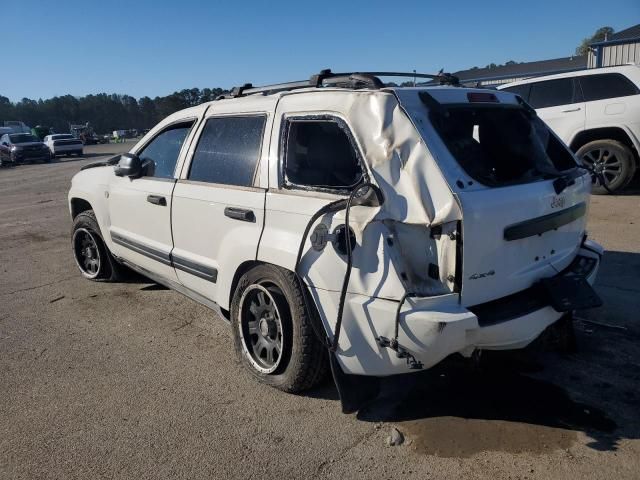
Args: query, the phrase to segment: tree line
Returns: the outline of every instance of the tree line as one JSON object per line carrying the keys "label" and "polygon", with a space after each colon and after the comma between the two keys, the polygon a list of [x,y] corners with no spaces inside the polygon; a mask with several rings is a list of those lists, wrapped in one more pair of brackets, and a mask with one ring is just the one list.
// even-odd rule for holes
{"label": "tree line", "polygon": [[51,127],[58,133],[69,133],[69,124],[82,124],[89,122],[97,133],[107,133],[121,129],[136,129],[140,130],[150,128],[170,114],[182,109],[213,100],[218,96],[228,92],[220,88],[194,88],[178,91],[166,96],[151,98],[147,96],[137,99],[129,95],[99,93],[80,97],[70,95],[58,96],[48,99],[33,100],[26,97],[15,103],[0,94],[0,127],[5,120],[20,120],[32,127],[39,125]]}

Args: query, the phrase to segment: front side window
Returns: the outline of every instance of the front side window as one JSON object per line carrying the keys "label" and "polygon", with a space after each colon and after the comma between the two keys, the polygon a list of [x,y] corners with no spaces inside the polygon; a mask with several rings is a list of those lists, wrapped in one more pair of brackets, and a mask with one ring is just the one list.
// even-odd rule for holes
{"label": "front side window", "polygon": [[240,186],[253,186],[256,167],[260,154],[266,119],[264,115],[210,118],[204,127],[191,163],[188,179],[198,181],[220,184]]}
{"label": "front side window", "polygon": [[153,138],[138,154],[145,167],[145,176],[149,177],[166,178],[173,178],[178,157],[183,144],[194,122],[189,121],[172,125]]}
{"label": "front side window", "polygon": [[603,74],[589,75],[579,77],[579,81],[581,86],[585,101],[593,101],[605,99],[635,95],[640,93],[639,88],[623,75],[616,73]]}
{"label": "front side window", "polygon": [[576,91],[573,79],[569,78],[558,79],[532,83],[531,86],[528,103],[534,108],[544,108],[575,103],[580,101],[579,96]]}
{"label": "front side window", "polygon": [[296,119],[287,121],[285,128],[284,172],[286,181],[290,184],[301,186],[332,190],[350,190],[361,182],[364,174],[356,151],[348,133],[346,125],[336,119]]}
{"label": "front side window", "polygon": [[467,174],[484,185],[494,187],[531,182],[543,179],[556,177],[563,171],[577,167],[574,158],[564,145],[552,134],[547,126],[532,112],[520,107],[496,106],[487,106],[479,107],[466,105],[447,108],[444,112],[432,112],[431,121],[450,152]]}

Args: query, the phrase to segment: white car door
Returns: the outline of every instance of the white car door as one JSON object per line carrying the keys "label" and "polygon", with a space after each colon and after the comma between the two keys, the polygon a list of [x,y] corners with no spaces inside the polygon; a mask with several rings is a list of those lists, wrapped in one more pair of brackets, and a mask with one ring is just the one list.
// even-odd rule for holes
{"label": "white car door", "polygon": [[573,77],[556,79],[531,83],[528,99],[529,104],[536,110],[540,118],[544,120],[566,144],[570,144],[575,135],[585,128],[585,106],[579,86]]}
{"label": "white car door", "polygon": [[172,221],[174,248],[171,256],[179,281],[186,287],[228,309],[229,293],[236,269],[244,262],[255,260],[264,222],[264,210],[266,183],[260,180],[260,162],[267,162],[268,147],[263,148],[266,132],[270,131],[272,119],[267,109],[252,108],[242,113],[222,113],[223,105],[213,105],[209,109],[198,134],[190,149],[188,157],[174,191],[172,210]]}
{"label": "white car door", "polygon": [[120,177],[114,176],[109,186],[108,197],[110,220],[109,232],[112,240],[112,250],[115,255],[131,262],[147,271],[172,281],[178,281],[170,256],[173,245],[171,227],[172,194],[176,180],[176,167],[182,151],[190,137],[196,118],[189,118],[170,124],[161,130],[147,142],[133,151],[148,166],[144,175],[139,178]]}

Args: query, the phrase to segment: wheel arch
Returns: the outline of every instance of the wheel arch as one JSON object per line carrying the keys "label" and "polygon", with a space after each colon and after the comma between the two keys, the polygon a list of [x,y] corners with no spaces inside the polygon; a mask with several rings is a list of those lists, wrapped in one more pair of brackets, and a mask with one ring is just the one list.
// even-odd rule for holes
{"label": "wheel arch", "polygon": [[583,146],[588,143],[597,140],[615,140],[620,142],[629,147],[634,153],[634,158],[637,165],[639,162],[639,156],[638,147],[626,130],[620,127],[602,127],[580,131],[573,139],[570,144],[571,150],[575,153]]}
{"label": "wheel arch", "polygon": [[[271,265],[294,274],[296,273],[287,268],[279,265],[268,262],[257,260],[249,260],[240,264],[236,270],[233,277],[228,294],[225,298],[229,299],[226,308],[221,307],[222,312],[228,321],[230,318],[230,309],[237,286],[241,277],[250,270],[255,267],[262,265]],[[314,298],[305,282],[301,282],[301,286],[304,290],[304,294],[306,295],[308,300],[307,305],[315,310],[314,315],[320,315],[319,309],[315,302]]]}
{"label": "wheel arch", "polygon": [[90,202],[83,198],[79,197],[72,197],[70,200],[70,211],[72,219],[74,219],[81,213],[89,210],[93,210],[93,207]]}

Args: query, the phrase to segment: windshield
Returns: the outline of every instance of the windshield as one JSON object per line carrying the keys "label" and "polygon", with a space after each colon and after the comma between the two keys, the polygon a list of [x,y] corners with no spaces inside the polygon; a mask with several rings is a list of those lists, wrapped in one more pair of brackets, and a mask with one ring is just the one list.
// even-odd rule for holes
{"label": "windshield", "polygon": [[33,142],[37,142],[39,141],[34,135],[30,134],[11,134],[13,135],[9,135],[11,143],[15,144]]}
{"label": "windshield", "polygon": [[572,154],[550,131],[548,127],[533,113],[520,106],[502,105],[477,105],[464,104],[447,106],[431,112],[431,121],[450,152],[467,174],[479,182],[489,186],[499,186],[536,181],[540,179],[558,177],[562,172],[577,166]]}

